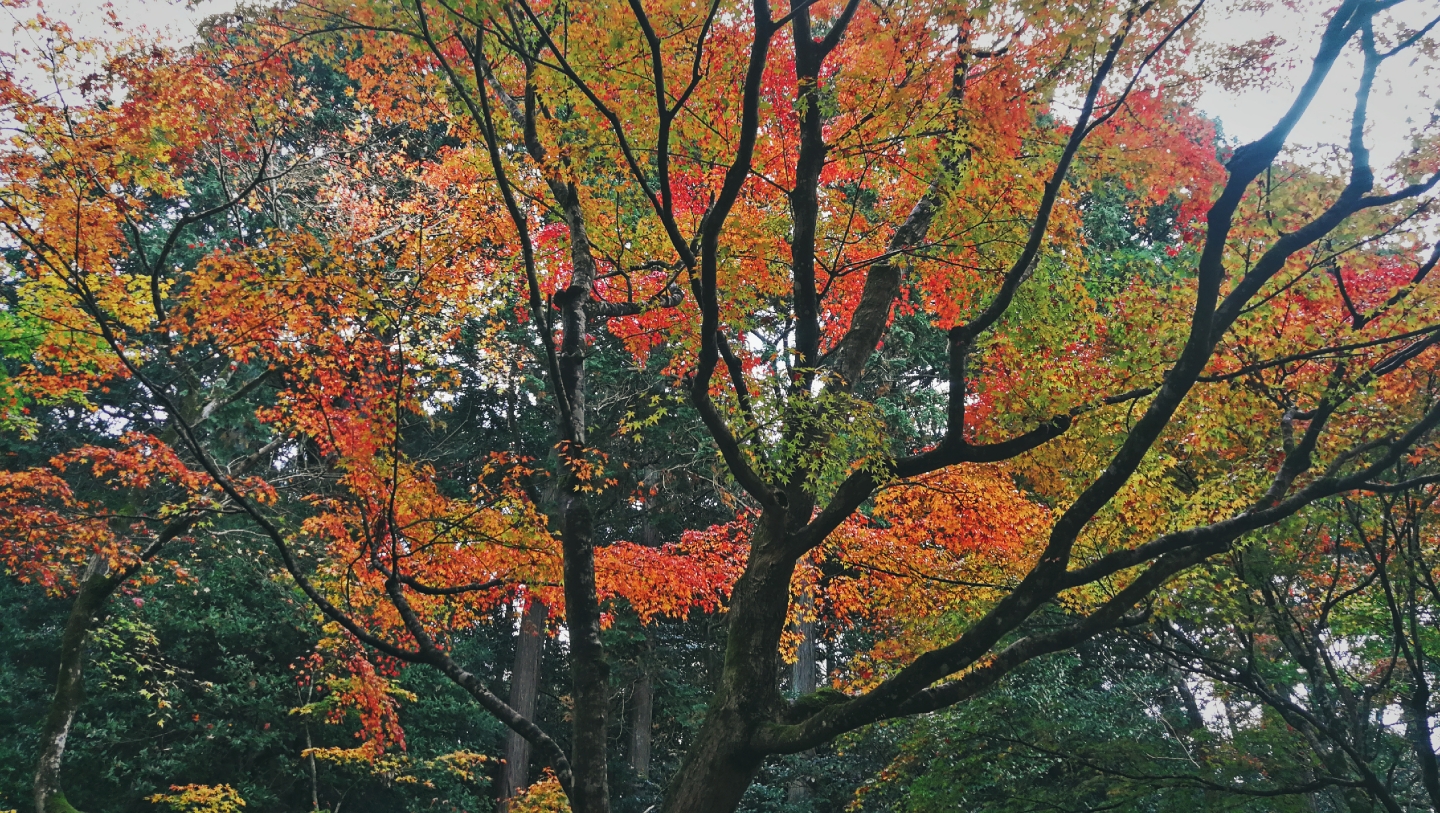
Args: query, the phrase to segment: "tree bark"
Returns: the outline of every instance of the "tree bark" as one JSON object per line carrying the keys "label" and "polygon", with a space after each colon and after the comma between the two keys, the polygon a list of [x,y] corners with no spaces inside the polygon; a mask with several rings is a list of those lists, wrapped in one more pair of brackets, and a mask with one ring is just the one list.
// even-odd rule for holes
{"label": "tree bark", "polygon": [[78,813],[65,796],[61,780],[61,767],[69,732],[76,713],[84,699],[83,674],[84,644],[100,609],[123,579],[111,576],[105,559],[97,555],[91,558],[83,576],[63,633],[59,671],[55,691],[47,718],[42,729],[40,756],[34,780],[34,796],[37,813]]}
{"label": "tree bark", "polygon": [[1433,744],[1434,733],[1429,722],[1430,718],[1428,711],[1429,692],[1425,690],[1416,690],[1402,705],[1404,709],[1406,722],[1406,733],[1409,738],[1419,766],[1423,785],[1434,809],[1440,810],[1440,769]]}
{"label": "tree bark", "polygon": [[649,779],[653,720],[653,679],[649,671],[644,671],[635,685],[632,697],[632,730],[630,756],[630,763],[635,775],[642,779]]}
{"label": "tree bark", "polygon": [[571,802],[574,813],[609,813],[607,720],[610,696],[609,671],[601,639],[601,619],[594,565],[594,544],[591,514],[582,496],[572,493],[566,495],[562,536],[566,620],[569,632],[573,692],[571,760],[575,778]]}
{"label": "tree bark", "polygon": [[[524,717],[533,719],[538,691],[539,671],[548,611],[542,602],[532,597],[521,619],[510,682],[509,705]],[[528,771],[531,749],[530,742],[512,729],[507,735],[505,749],[505,764],[501,778],[498,808],[501,813],[507,813],[511,799],[530,784]]]}
{"label": "tree bark", "polygon": [[[575,782],[570,800],[574,813],[609,813],[607,720],[610,696],[609,669],[601,639],[601,614],[595,577],[593,519],[585,491],[595,484],[583,482],[570,463],[561,461],[565,471],[561,498],[563,570],[566,622],[569,633],[573,693],[571,762]],[[571,454],[584,455],[587,434],[585,349],[588,326],[586,308],[591,296],[596,270],[578,194],[573,186],[551,181],[552,189],[564,212],[571,242],[572,271],[570,285],[553,299],[561,309],[562,338],[559,359],[560,386],[566,401]]]}
{"label": "tree bark", "polygon": [[762,723],[773,719],[785,705],[778,688],[779,642],[785,623],[795,558],[784,550],[784,507],[763,514],[752,541],[752,552],[746,570],[734,587],[729,614],[726,653],[721,679],[701,727],[680,768],[670,782],[662,810],[666,813],[732,813],[751,783],[766,754],[750,744]]}
{"label": "tree bark", "polygon": [[[815,622],[809,615],[813,613],[814,602],[812,594],[808,592],[801,597],[802,617],[797,627],[800,638],[792,671],[792,691],[797,698],[814,693],[818,687],[818,664]],[[797,805],[811,795],[813,778],[803,771],[799,771],[791,779],[787,788],[787,801]],[[809,749],[801,753],[802,758],[814,757],[815,749]]]}
{"label": "tree bark", "polygon": [[79,813],[66,799],[61,780],[61,768],[68,735],[75,715],[84,698],[83,667],[85,641],[100,611],[112,593],[141,567],[155,557],[164,545],[189,530],[198,517],[187,513],[167,524],[140,553],[136,562],[123,570],[111,574],[106,559],[98,555],[92,556],[81,578],[75,600],[62,637],[60,667],[50,709],[42,729],[40,752],[33,787],[37,813]]}
{"label": "tree bark", "polygon": [[[797,626],[800,639],[797,647],[796,660],[792,670],[792,690],[797,697],[813,693],[818,689],[817,648],[815,622],[808,618],[803,618]],[[807,594],[801,601],[804,612],[813,612],[813,599]]]}

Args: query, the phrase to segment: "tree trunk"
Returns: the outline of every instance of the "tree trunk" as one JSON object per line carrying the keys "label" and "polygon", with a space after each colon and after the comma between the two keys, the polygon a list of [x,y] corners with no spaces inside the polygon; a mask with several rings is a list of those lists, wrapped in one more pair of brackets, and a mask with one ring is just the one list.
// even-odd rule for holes
{"label": "tree trunk", "polygon": [[748,741],[755,728],[739,708],[742,704],[727,696],[719,696],[712,704],[695,742],[689,750],[679,772],[670,782],[662,812],[667,813],[733,813],[762,763],[763,755],[748,747]]}
{"label": "tree trunk", "polygon": [[[818,687],[817,653],[815,621],[807,616],[813,614],[813,596],[807,592],[801,599],[802,617],[797,627],[800,638],[797,648],[796,661],[792,669],[792,691],[797,698],[814,693]],[[787,788],[787,801],[792,804],[798,804],[810,796],[812,788],[812,778],[801,770],[791,778]],[[802,758],[814,757],[814,748],[801,753]]]}
{"label": "tree trunk", "polygon": [[[517,640],[515,657],[510,679],[509,705],[524,717],[533,719],[538,692],[539,672],[548,609],[541,601],[532,597],[522,617]],[[506,813],[511,799],[529,785],[528,771],[531,747],[529,741],[512,730],[507,735],[505,749],[505,765],[502,773],[499,798],[499,813]]]}
{"label": "tree trunk", "polygon": [[1434,809],[1440,810],[1440,768],[1433,743],[1434,733],[1430,724],[1430,694],[1424,675],[1412,677],[1414,692],[1402,702],[1406,724],[1406,732],[1419,765],[1422,783]]}
{"label": "tree trunk", "polygon": [[[629,762],[634,774],[643,781],[650,777],[650,764],[653,729],[653,706],[654,684],[650,666],[647,660],[641,660],[641,674],[634,686],[631,701],[632,714]],[[660,543],[659,533],[650,519],[650,510],[647,504],[643,509],[640,530],[640,543],[649,547],[658,547]],[[653,470],[647,469],[644,473],[645,480],[653,480],[656,476]]]}
{"label": "tree trunk", "polygon": [[728,617],[725,661],[721,678],[703,722],[680,768],[670,782],[662,810],[666,813],[733,813],[766,755],[750,745],[761,723],[774,718],[784,702],[779,693],[778,646],[785,624],[794,559],[780,550],[784,519],[783,511],[774,516],[763,515],[752,541],[752,553],[745,572],[735,585]]}
{"label": "tree trunk", "polygon": [[[601,639],[601,614],[595,578],[593,521],[585,490],[597,484],[585,482],[571,463],[562,461],[561,528],[566,626],[570,636],[570,656],[573,687],[571,766],[574,778],[570,801],[573,813],[609,813],[607,720],[610,696],[609,669]],[[597,273],[578,193],[573,185],[551,180],[552,192],[562,205],[571,241],[572,278],[568,287],[553,298],[561,310],[562,339],[558,358],[559,386],[564,395],[570,439],[568,454],[585,455],[587,427],[585,353],[588,321],[586,309]]]}
{"label": "tree trunk", "polygon": [[55,691],[47,718],[42,729],[39,760],[34,781],[34,796],[37,813],[76,813],[76,809],[66,799],[61,780],[61,767],[67,739],[74,717],[84,698],[83,667],[85,641],[100,609],[122,580],[109,575],[107,562],[101,557],[93,556],[85,571],[63,633],[59,671]]}
{"label": "tree trunk", "polygon": [[[808,617],[803,617],[797,626],[800,639],[797,648],[795,663],[792,670],[792,690],[797,698],[814,693],[818,687],[816,628],[814,620]],[[803,615],[807,616],[813,613],[813,598],[807,593],[801,600]]]}
{"label": "tree trunk", "polygon": [[648,779],[649,775],[652,733],[653,693],[653,678],[647,670],[641,676],[635,685],[632,698],[633,717],[630,756],[630,764],[636,776],[642,779]]}
{"label": "tree trunk", "polygon": [[581,494],[567,494],[562,536],[566,619],[569,633],[573,692],[571,762],[575,780],[571,802],[574,813],[609,813],[607,720],[610,696],[609,671],[601,639],[601,617],[595,577],[593,532],[590,512]]}

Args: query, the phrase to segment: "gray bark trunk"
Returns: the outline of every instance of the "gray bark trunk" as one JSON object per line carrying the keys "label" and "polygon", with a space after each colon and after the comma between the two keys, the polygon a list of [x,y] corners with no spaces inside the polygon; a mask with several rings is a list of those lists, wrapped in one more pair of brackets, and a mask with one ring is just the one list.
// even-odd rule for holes
{"label": "gray bark trunk", "polygon": [[[792,690],[797,697],[814,693],[818,687],[818,662],[815,624],[813,620],[803,619],[797,626],[800,639],[797,649],[797,658],[792,670]],[[807,594],[802,600],[803,611],[807,613],[813,612],[813,602]]]}
{"label": "gray bark trunk", "polygon": [[[818,687],[818,663],[815,621],[803,617],[797,626],[800,638],[792,671],[792,692],[798,697],[814,693]],[[787,801],[796,805],[811,796],[813,779],[803,771],[793,776],[787,787]],[[800,599],[803,614],[807,616],[813,613],[814,602],[811,594],[807,593]],[[815,751],[811,749],[801,753],[802,758],[813,757]]]}
{"label": "gray bark trunk", "polygon": [[630,762],[635,774],[642,779],[649,778],[653,719],[653,679],[647,671],[640,678],[635,685],[632,698],[632,707],[633,711]]}
{"label": "gray bark trunk", "polygon": [[[548,611],[542,602],[532,598],[521,620],[510,682],[509,705],[524,717],[533,719],[538,692],[539,670],[543,645],[545,625]],[[513,730],[507,734],[505,749],[505,764],[501,778],[499,801],[499,813],[506,813],[511,799],[529,785],[528,771],[531,749],[530,742]]]}

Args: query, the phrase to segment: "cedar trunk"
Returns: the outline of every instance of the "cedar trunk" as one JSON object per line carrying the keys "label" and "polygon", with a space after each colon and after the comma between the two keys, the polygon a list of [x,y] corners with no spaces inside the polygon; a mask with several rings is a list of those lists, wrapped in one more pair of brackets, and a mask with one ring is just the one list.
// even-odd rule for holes
{"label": "cedar trunk", "polygon": [[[815,692],[818,687],[818,659],[815,621],[810,617],[814,611],[813,594],[807,593],[801,598],[802,618],[797,627],[800,639],[797,646],[796,659],[792,673],[792,693],[798,698]],[[810,796],[813,779],[805,773],[801,772],[792,777],[787,789],[787,802],[798,804]],[[808,758],[814,755],[814,748],[801,753]]]}
{"label": "cedar trunk", "polygon": [[637,776],[642,779],[647,779],[649,775],[652,735],[653,693],[653,679],[648,671],[641,675],[635,686],[632,699],[633,716],[630,760],[631,766]]}
{"label": "cedar trunk", "polygon": [[[548,610],[542,602],[532,598],[522,617],[517,640],[515,658],[511,674],[509,704],[521,715],[533,719],[538,691],[540,663],[543,645],[544,631]],[[510,799],[529,785],[528,771],[531,749],[530,742],[512,729],[507,735],[505,750],[505,765],[502,774],[498,808],[503,813],[508,809]]]}

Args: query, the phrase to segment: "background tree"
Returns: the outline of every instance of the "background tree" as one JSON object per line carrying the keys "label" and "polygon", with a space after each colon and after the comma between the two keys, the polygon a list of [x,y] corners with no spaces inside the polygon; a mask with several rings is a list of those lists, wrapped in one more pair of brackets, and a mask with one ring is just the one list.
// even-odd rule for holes
{"label": "background tree", "polygon": [[1292,741],[1289,747],[1306,754],[1312,773],[1341,791],[1339,796],[1348,810],[1433,809],[1440,801],[1433,744],[1434,643],[1426,621],[1435,602],[1431,486],[1337,500],[1302,524],[1237,551],[1205,581],[1225,583],[1232,595],[1224,625],[1177,616],[1158,628],[1154,647],[1216,691],[1234,692],[1228,702],[1241,722],[1258,718],[1271,728],[1282,728]]}

